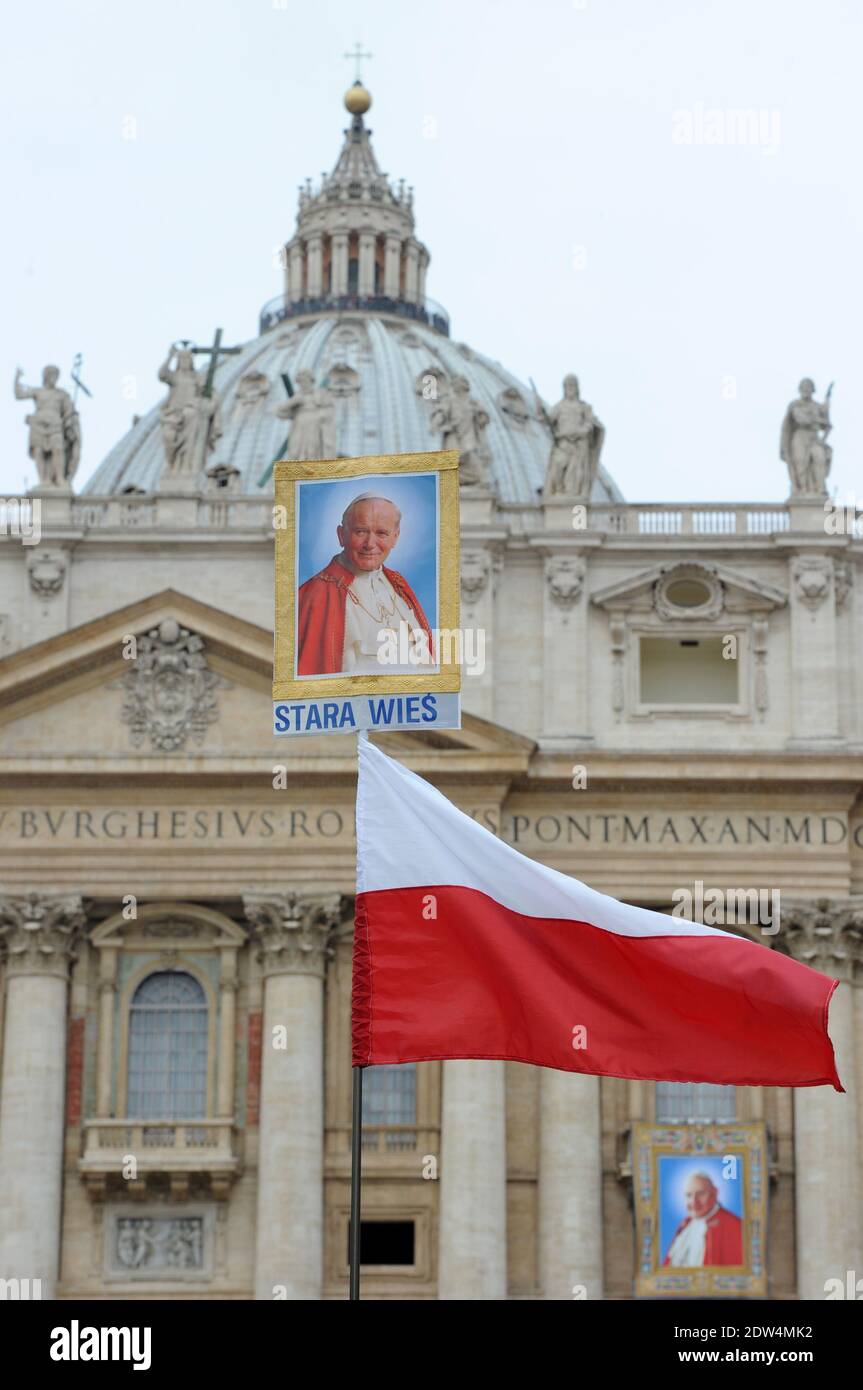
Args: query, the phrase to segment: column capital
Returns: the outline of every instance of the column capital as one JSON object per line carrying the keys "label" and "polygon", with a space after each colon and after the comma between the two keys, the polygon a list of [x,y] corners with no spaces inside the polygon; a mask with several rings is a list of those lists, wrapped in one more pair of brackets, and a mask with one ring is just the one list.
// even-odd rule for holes
{"label": "column capital", "polygon": [[266,976],[277,974],[303,974],[323,977],[327,961],[332,955],[331,936],[343,917],[343,899],[340,893],[249,892],[243,895],[244,909],[258,947],[258,959]]}
{"label": "column capital", "polygon": [[782,904],[781,916],[784,941],[793,957],[817,970],[850,983],[863,983],[863,896],[839,900],[820,899],[809,902],[796,901]]}
{"label": "column capital", "polygon": [[0,941],[5,949],[8,975],[47,975],[67,978],[77,935],[87,920],[80,896],[75,894],[53,896],[33,892],[19,897],[0,896]]}

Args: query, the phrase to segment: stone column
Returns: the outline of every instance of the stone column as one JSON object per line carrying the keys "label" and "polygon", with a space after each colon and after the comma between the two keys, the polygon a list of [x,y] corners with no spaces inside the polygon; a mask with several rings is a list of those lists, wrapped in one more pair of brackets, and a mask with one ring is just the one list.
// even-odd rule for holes
{"label": "stone column", "polygon": [[446,1300],[501,1300],[507,1297],[505,1080],[504,1063],[497,1061],[461,1060],[443,1062],[441,1177],[439,1230],[439,1298]]}
{"label": "stone column", "polygon": [[401,237],[395,233],[387,233],[385,240],[384,287],[384,295],[397,300],[400,295],[400,281]]}
{"label": "stone column", "polygon": [[32,892],[25,898],[0,898],[0,931],[7,954],[7,987],[2,1079],[0,1083],[0,1279],[41,1279],[41,1297],[54,1298],[59,1267],[69,967],[76,935],[85,920],[79,896],[49,898]]}
{"label": "stone column", "polygon": [[99,1013],[97,1047],[96,1113],[98,1118],[109,1118],[112,1113],[112,1048],[116,992],[117,948],[104,946],[99,952]]}
{"label": "stone column", "polygon": [[812,745],[835,744],[839,741],[838,683],[836,676],[838,660],[836,610],[833,579],[835,566],[830,556],[805,552],[791,558],[790,608],[791,626],[791,696],[792,742],[808,747]]}
{"label": "stone column", "polygon": [[303,251],[301,242],[293,242],[288,249],[288,296],[291,302],[296,302],[304,298],[303,271]]}
{"label": "stone column", "polygon": [[358,292],[359,296],[370,296],[374,294],[374,264],[376,236],[374,232],[364,231],[359,234]]}
{"label": "stone column", "polygon": [[420,305],[424,304],[426,296],[426,277],[430,257],[424,247],[420,254],[418,269],[417,301]]}
{"label": "stone column", "polygon": [[419,247],[417,242],[412,239],[406,243],[406,260],[404,297],[406,301],[413,303],[417,302],[418,290],[418,267]]}
{"label": "stone column", "polygon": [[863,934],[863,904],[821,902],[811,906],[794,906],[783,911],[783,932],[794,957],[825,974],[841,980],[829,1007],[829,1030],[845,1095],[825,1086],[801,1088],[794,1091],[796,1234],[798,1295],[803,1300],[824,1300],[827,1279],[846,1280],[848,1270],[863,1276],[860,1157],[857,1112],[860,1079],[856,1073],[854,1034],[854,973],[860,969]]}
{"label": "stone column", "polygon": [[322,233],[312,233],[307,240],[307,275],[308,279],[307,292],[309,297],[320,297],[323,292],[323,238]]}
{"label": "stone column", "polygon": [[602,1180],[599,1077],[540,1068],[540,1149],[538,1183],[539,1283],[544,1300],[572,1300],[577,1286],[583,1286],[588,1300],[602,1299]]}
{"label": "stone column", "polygon": [[264,978],[255,1290],[256,1299],[273,1300],[275,1288],[285,1288],[288,1300],[316,1300],[321,1298],[323,1275],[323,1034],[324,978],[330,934],[340,919],[340,895],[250,894],[243,896],[246,914],[255,931]]}
{"label": "stone column", "polygon": [[346,296],[348,291],[348,232],[334,232],[331,238],[332,271],[331,290],[333,296]]}
{"label": "stone column", "polygon": [[220,1118],[234,1118],[235,1055],[236,1051],[236,998],[238,985],[236,963],[236,947],[222,947],[221,952],[219,1052],[218,1065],[218,1096],[217,1113]]}

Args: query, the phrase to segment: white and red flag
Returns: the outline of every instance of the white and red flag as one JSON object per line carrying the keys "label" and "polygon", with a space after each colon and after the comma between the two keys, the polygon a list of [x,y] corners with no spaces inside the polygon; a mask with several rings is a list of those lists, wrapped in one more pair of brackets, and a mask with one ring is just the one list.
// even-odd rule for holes
{"label": "white and red flag", "polygon": [[461,812],[430,784],[360,738],[357,813],[358,856],[352,1004],[353,1065],[359,1066],[456,1058],[506,1059],[577,1072],[637,1079],[746,1085],[841,1086],[827,1026],[828,1004],[838,982],[754,941],[711,927],[622,903],[521,854]]}

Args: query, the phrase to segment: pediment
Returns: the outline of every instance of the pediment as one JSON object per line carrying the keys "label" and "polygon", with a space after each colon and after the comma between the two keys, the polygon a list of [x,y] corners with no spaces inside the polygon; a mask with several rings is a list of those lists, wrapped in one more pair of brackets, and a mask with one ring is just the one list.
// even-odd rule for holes
{"label": "pediment", "polygon": [[90,943],[97,948],[136,947],[149,950],[157,943],[166,950],[195,949],[215,949],[223,947],[243,947],[247,938],[246,931],[222,913],[196,904],[164,902],[137,905],[134,918],[128,918],[121,912],[104,921],[90,933]]}
{"label": "pediment", "polygon": [[[287,765],[289,778],[298,772],[352,779],[357,765],[354,735],[284,739],[272,735],[272,632],[174,590],[166,590],[0,659],[0,759],[6,776],[44,774],[173,777],[195,774],[227,778],[272,776],[275,765]],[[429,733],[392,733],[373,736],[378,743],[422,772],[444,763],[454,771],[517,774],[526,769],[535,746],[532,740],[465,712],[462,729]],[[136,638],[136,659],[123,659],[130,636]]]}
{"label": "pediment", "polygon": [[734,568],[710,561],[681,559],[657,565],[597,590],[591,596],[591,603],[612,612],[645,612],[661,608],[660,592],[677,574],[702,578],[715,600],[713,605],[717,613],[724,607],[732,611],[768,612],[788,604],[788,595],[786,591]]}

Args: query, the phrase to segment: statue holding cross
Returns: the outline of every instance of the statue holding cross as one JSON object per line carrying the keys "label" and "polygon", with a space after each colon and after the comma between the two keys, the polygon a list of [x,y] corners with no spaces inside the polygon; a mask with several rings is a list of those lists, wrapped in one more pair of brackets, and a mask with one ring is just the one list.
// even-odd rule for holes
{"label": "statue holding cross", "polygon": [[[160,408],[162,433],[168,476],[189,478],[198,476],[222,435],[220,396],[214,389],[214,375],[221,355],[240,353],[241,347],[228,348],[221,345],[222,331],[219,327],[211,347],[199,347],[185,340],[172,345],[157,377],[169,387],[169,395]],[[209,354],[210,360],[206,374],[195,369],[194,358],[195,353]]]}

